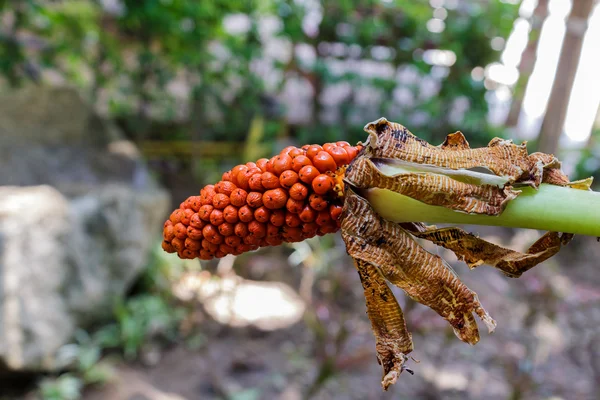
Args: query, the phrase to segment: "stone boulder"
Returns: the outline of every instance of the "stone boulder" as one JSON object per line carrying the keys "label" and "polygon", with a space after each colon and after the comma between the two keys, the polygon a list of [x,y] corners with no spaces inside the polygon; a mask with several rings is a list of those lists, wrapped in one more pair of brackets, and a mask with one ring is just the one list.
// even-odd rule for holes
{"label": "stone boulder", "polygon": [[152,248],[159,243],[162,224],[170,205],[169,195],[155,183],[133,145],[122,137],[118,129],[95,114],[74,90],[66,88],[33,88],[0,97],[0,365],[10,371],[50,371],[56,368],[55,356],[58,349],[72,340],[75,329],[84,328],[110,318],[115,300],[123,295],[147,263]]}

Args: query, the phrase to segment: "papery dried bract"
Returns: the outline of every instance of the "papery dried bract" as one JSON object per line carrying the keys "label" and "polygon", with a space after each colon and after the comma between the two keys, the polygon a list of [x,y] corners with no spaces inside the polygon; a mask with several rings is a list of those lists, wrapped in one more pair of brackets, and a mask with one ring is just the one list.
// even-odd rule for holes
{"label": "papery dried bract", "polygon": [[532,245],[525,254],[493,244],[461,229],[453,227],[437,229],[434,227],[430,227],[423,232],[411,232],[416,236],[430,241],[452,251],[472,269],[482,264],[492,265],[510,277],[518,277],[531,268],[553,256],[572,239],[573,235],[554,232],[548,232]]}
{"label": "papery dried bract", "polygon": [[475,293],[466,287],[448,265],[441,258],[426,251],[399,225],[383,219],[377,215],[366,200],[348,189],[346,195],[344,210],[342,217],[342,236],[346,244],[348,253],[355,259],[362,260],[376,267],[388,281],[404,290],[411,298],[431,308],[448,321],[459,338],[467,343],[474,344],[479,341],[479,332],[472,313],[476,313],[486,324],[491,332],[495,328],[495,322],[482,307]]}
{"label": "papery dried bract", "polygon": [[509,182],[516,182],[528,184],[537,187],[542,180],[544,169],[554,165],[558,162],[554,156],[546,155],[547,159],[529,157],[525,143],[516,146],[512,141],[499,138],[494,138],[487,147],[471,149],[461,132],[449,135],[442,146],[434,146],[415,136],[402,125],[387,121],[384,117],[365,126],[365,130],[370,134],[364,154],[370,157],[399,159],[420,164],[431,165],[452,169],[486,168],[498,176],[506,177]]}
{"label": "papery dried bract", "polygon": [[405,364],[408,355],[413,349],[412,338],[406,327],[403,313],[394,295],[375,266],[363,260],[355,259],[355,265],[358,271],[363,288],[366,301],[367,311],[376,340],[377,359],[383,370],[382,385],[385,390],[397,381],[400,374],[406,369]]}

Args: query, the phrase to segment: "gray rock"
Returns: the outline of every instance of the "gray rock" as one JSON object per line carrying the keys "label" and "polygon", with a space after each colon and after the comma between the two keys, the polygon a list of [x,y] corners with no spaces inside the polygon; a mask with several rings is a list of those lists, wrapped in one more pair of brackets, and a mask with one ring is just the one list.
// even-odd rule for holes
{"label": "gray rock", "polygon": [[62,88],[25,89],[0,98],[0,186],[0,220],[0,364],[12,371],[50,371],[58,367],[55,361],[56,352],[62,346],[72,341],[75,329],[87,327],[110,317],[115,299],[123,295],[147,263],[152,246],[158,244],[163,221],[170,205],[169,196],[153,180],[134,146],[123,138],[114,126],[98,117],[73,90]]}
{"label": "gray rock", "polygon": [[0,187],[0,329],[0,358],[12,370],[51,370],[54,366],[54,355],[59,348],[70,341],[76,328],[86,326],[110,316],[115,298],[122,296],[128,286],[144,267],[161,226],[161,222],[169,204],[169,198],[165,193],[157,191],[136,191],[123,185],[109,185],[99,187],[82,196],[70,200],[50,186],[20,187]]}

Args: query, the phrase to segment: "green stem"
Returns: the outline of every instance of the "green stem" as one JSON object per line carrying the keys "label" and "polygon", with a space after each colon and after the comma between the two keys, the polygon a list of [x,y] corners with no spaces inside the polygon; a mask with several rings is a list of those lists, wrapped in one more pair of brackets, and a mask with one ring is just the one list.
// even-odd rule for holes
{"label": "green stem", "polygon": [[468,214],[437,206],[428,205],[412,198],[388,190],[375,188],[369,189],[363,193],[374,208],[383,218],[396,222],[417,222],[465,224],[499,226],[545,230],[594,236],[600,237],[600,193],[545,184],[541,184],[538,190],[528,187],[522,188],[522,193],[515,199],[509,202],[505,210],[498,216],[493,216],[474,214]]}

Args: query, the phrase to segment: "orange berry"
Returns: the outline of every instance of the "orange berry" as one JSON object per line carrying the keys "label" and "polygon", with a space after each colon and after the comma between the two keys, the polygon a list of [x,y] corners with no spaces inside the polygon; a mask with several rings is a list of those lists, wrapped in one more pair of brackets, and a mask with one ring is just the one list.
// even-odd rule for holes
{"label": "orange berry", "polygon": [[304,185],[301,183],[296,183],[289,189],[289,194],[292,199],[299,200],[304,200],[308,195],[308,188]]}
{"label": "orange berry", "polygon": [[336,142],[336,144],[337,146],[346,147],[351,145],[346,141],[340,141]]}
{"label": "orange berry", "polygon": [[336,204],[332,204],[329,209],[331,218],[335,221],[338,221],[341,216],[343,210],[342,206]]}
{"label": "orange berry", "polygon": [[233,248],[237,247],[242,242],[240,238],[241,237],[239,237],[235,235],[235,225],[234,228],[234,235],[225,237],[225,244],[232,247]]}
{"label": "orange berry", "polygon": [[234,227],[234,231],[235,235],[242,238],[248,235],[248,228],[247,224],[242,222],[238,222]]}
{"label": "orange berry", "polygon": [[260,243],[262,239],[253,235],[248,235],[243,238],[243,242],[246,244],[251,245],[250,249],[256,249]]}
{"label": "orange berry", "polygon": [[275,173],[274,172],[274,167],[273,165],[274,161],[274,157],[270,159],[269,159],[265,165],[266,170],[265,172]]}
{"label": "orange berry", "polygon": [[205,221],[209,221],[210,219],[210,215],[212,212],[214,208],[212,205],[204,205],[199,209],[198,214],[201,219]]}
{"label": "orange berry", "polygon": [[171,243],[166,241],[163,241],[162,244],[162,249],[167,252],[170,253],[174,253],[175,251],[175,250]]}
{"label": "orange berry", "polygon": [[281,155],[281,154],[274,158],[273,166],[274,172],[277,176],[281,175],[283,172],[292,168],[292,159],[289,155],[285,154]]}
{"label": "orange berry", "polygon": [[199,254],[198,251],[194,251],[186,248],[181,252],[181,256],[178,252],[178,256],[183,259],[193,259],[197,257],[198,257]]}
{"label": "orange berry", "polygon": [[263,194],[263,203],[267,208],[272,209],[276,209],[284,207],[287,201],[288,197],[286,191],[280,188],[268,190]]}
{"label": "orange berry", "polygon": [[261,206],[254,211],[254,218],[259,222],[263,223],[267,223],[269,220],[271,215],[271,211],[265,207]]}
{"label": "orange berry", "polygon": [[223,211],[223,216],[226,222],[230,223],[234,223],[238,222],[238,209],[232,205],[228,205]]}
{"label": "orange berry", "polygon": [[200,191],[201,203],[204,205],[208,205],[212,204],[213,198],[213,197],[216,193],[213,185],[207,185]]}
{"label": "orange berry", "polygon": [[237,188],[235,184],[233,182],[225,181],[221,181],[215,185],[215,191],[218,193],[226,195],[229,197],[233,191]]}
{"label": "orange berry", "polygon": [[240,172],[245,171],[249,168],[241,163],[240,165],[238,165],[231,170],[232,180],[233,183],[237,185],[237,179]]}
{"label": "orange berry", "polygon": [[310,145],[306,151],[306,156],[312,161],[315,156],[321,151],[324,149],[319,145]]}
{"label": "orange berry", "polygon": [[236,247],[236,252],[240,253],[240,254],[251,250],[251,246],[244,243],[242,243]]}
{"label": "orange berry", "polygon": [[256,163],[252,162],[248,162],[245,164],[248,168],[249,169],[254,169],[258,168]]}
{"label": "orange berry", "polygon": [[233,253],[234,249],[234,248],[224,243],[220,245],[219,246],[219,251],[226,254],[230,254]]}
{"label": "orange berry", "polygon": [[268,245],[273,246],[277,246],[283,243],[283,241],[280,237],[276,236],[271,236],[273,237],[267,237],[265,240]]}
{"label": "orange berry", "polygon": [[328,152],[324,151],[320,151],[313,159],[313,163],[318,170],[322,173],[329,171],[334,171],[338,168],[332,156]]}
{"label": "orange berry", "polygon": [[192,239],[188,237],[189,238],[186,238],[184,243],[185,247],[191,250],[199,250],[202,248],[201,245],[201,241]]}
{"label": "orange berry", "polygon": [[266,158],[262,158],[256,161],[256,166],[262,171],[260,172],[265,172],[267,171],[266,166],[268,159]]}
{"label": "orange berry", "polygon": [[306,205],[299,214],[299,218],[304,222],[306,223],[313,222],[317,215],[317,211],[316,211],[308,205]]}
{"label": "orange berry", "polygon": [[261,238],[265,237],[267,232],[267,225],[263,223],[261,223],[257,221],[251,221],[248,225],[248,230],[250,235],[260,239]]}
{"label": "orange berry", "polygon": [[336,145],[335,143],[327,143],[322,146],[324,151],[325,151],[329,153],[332,148],[337,146]]}
{"label": "orange berry", "polygon": [[183,224],[181,222],[174,225],[174,234],[177,238],[181,239],[185,239],[187,236],[187,227]]}
{"label": "orange berry", "polygon": [[265,190],[261,182],[261,177],[262,173],[254,173],[256,174],[252,175],[249,181],[249,186],[251,190],[256,191],[261,191]]}
{"label": "orange berry", "polygon": [[184,240],[181,239],[176,237],[171,242],[172,247],[177,251],[179,252],[183,250],[185,247]]}
{"label": "orange berry", "polygon": [[328,204],[326,200],[320,195],[314,193],[309,196],[309,203],[312,208],[318,211],[321,211],[327,208]]}
{"label": "orange berry", "polygon": [[314,222],[310,222],[302,225],[302,231],[304,235],[306,238],[315,236],[319,228],[319,226]]}
{"label": "orange berry", "polygon": [[315,221],[318,224],[316,225],[322,226],[330,222],[331,221],[331,217],[328,210],[324,210],[319,212]]}
{"label": "orange berry", "polygon": [[275,189],[281,187],[280,182],[278,177],[272,173],[270,172],[265,172],[261,174],[261,180],[262,186],[266,189]]}
{"label": "orange berry", "polygon": [[297,183],[299,178],[297,173],[292,170],[286,170],[280,175],[279,180],[280,183],[282,187],[286,189],[290,189],[295,183]]}
{"label": "orange berry", "polygon": [[319,174],[312,182],[312,187],[315,193],[322,195],[328,193],[332,189],[334,185],[334,181],[330,176],[323,174]]}
{"label": "orange berry", "polygon": [[291,242],[297,242],[303,240],[303,237],[301,228],[297,227],[290,227],[286,226],[283,230],[282,236],[286,241]]}
{"label": "orange berry", "polygon": [[202,229],[191,227],[193,226],[189,226],[187,229],[187,236],[192,239],[196,240],[200,240],[203,239],[202,230]]}
{"label": "orange berry", "polygon": [[220,258],[226,256],[227,254],[219,250],[218,249],[215,253],[215,256],[216,258]]}
{"label": "orange berry", "polygon": [[307,165],[312,165],[312,163],[308,157],[304,155],[299,155],[293,158],[292,166],[292,169],[297,172],[299,172],[301,168]]}
{"label": "orange berry", "polygon": [[197,212],[198,210],[202,205],[201,201],[200,196],[191,196],[185,201],[187,208],[189,208],[193,210],[193,211]]}
{"label": "orange berry", "polygon": [[296,147],[292,145],[290,145],[281,150],[279,154],[282,155],[288,155],[290,151],[291,151],[297,148]]}
{"label": "orange berry", "polygon": [[230,204],[230,199],[229,195],[218,193],[213,198],[213,207],[217,208],[222,210]]}
{"label": "orange berry", "polygon": [[199,254],[199,258],[203,260],[210,260],[213,258],[213,254],[212,253],[208,251],[203,249],[204,250],[200,250]]}
{"label": "orange berry", "polygon": [[263,194],[259,192],[250,192],[247,197],[246,201],[249,206],[255,208],[261,207],[263,204]]}
{"label": "orange berry", "polygon": [[304,201],[300,200],[296,200],[291,198],[289,198],[286,203],[286,209],[290,212],[296,214],[297,214],[301,212],[304,206]]}
{"label": "orange berry", "polygon": [[163,239],[167,241],[171,241],[175,236],[174,227],[172,226],[166,226],[163,230]]}
{"label": "orange berry", "polygon": [[280,232],[280,227],[274,225],[270,223],[267,226],[267,237],[274,237],[279,236]]}
{"label": "orange berry", "polygon": [[182,209],[177,209],[173,211],[170,216],[169,219],[173,224],[175,224],[179,223],[184,216],[184,213]]}
{"label": "orange berry", "polygon": [[219,244],[223,241],[223,237],[219,234],[217,229],[212,225],[206,225],[203,229],[203,235],[205,239],[214,244]]}
{"label": "orange berry", "polygon": [[254,219],[253,215],[253,211],[250,207],[246,205],[239,208],[238,215],[239,220],[243,222],[249,222]]}
{"label": "orange berry", "polygon": [[301,168],[298,174],[301,181],[305,183],[310,184],[314,178],[318,176],[320,172],[319,171],[316,167],[311,165],[308,165]]}
{"label": "orange berry", "polygon": [[244,189],[238,188],[233,191],[230,197],[230,200],[231,204],[237,207],[240,207],[246,204],[246,201],[247,193]]}
{"label": "orange berry", "polygon": [[190,224],[190,219],[193,214],[194,216],[194,211],[191,209],[184,209],[183,212],[183,217],[182,217],[180,222],[187,226],[188,225]]}
{"label": "orange berry", "polygon": [[219,233],[225,237],[230,236],[234,234],[234,224],[226,222],[224,222],[218,226]]}
{"label": "orange berry", "polygon": [[277,210],[273,210],[270,219],[269,218],[270,223],[277,227],[282,227],[285,223],[285,217],[286,213],[285,209],[275,209]]}
{"label": "orange berry", "polygon": [[304,151],[296,147],[295,147],[287,153],[293,159],[298,156],[304,154]]}
{"label": "orange berry", "polygon": [[344,148],[346,151],[348,155],[350,161],[352,161],[357,155],[360,149],[354,146],[348,146]]}
{"label": "orange berry", "polygon": [[337,225],[333,224],[330,223],[319,227],[318,234],[321,235],[332,233],[336,232],[338,229]]}
{"label": "orange berry", "polygon": [[222,211],[218,209],[213,209],[213,210],[210,215],[209,219],[211,224],[215,225],[213,226],[218,226],[224,222],[224,216]]}
{"label": "orange berry", "polygon": [[288,227],[296,227],[301,226],[302,222],[298,215],[290,212],[287,212],[285,218],[285,222]]}
{"label": "orange berry", "polygon": [[233,177],[231,170],[229,171],[227,171],[222,174],[222,181],[227,181],[231,182]]}
{"label": "orange berry", "polygon": [[217,244],[212,243],[205,238],[205,239],[202,240],[202,248],[214,253],[217,249],[218,250],[219,245]]}
{"label": "orange berry", "polygon": [[345,165],[349,163],[351,159],[350,158],[346,150],[342,147],[335,146],[337,147],[333,147],[327,152],[331,155],[335,162],[337,166]]}
{"label": "orange berry", "polygon": [[249,181],[253,174],[261,171],[257,168],[251,168],[253,169],[248,169],[243,171],[238,174],[237,179],[237,186],[246,190],[250,189],[249,188]]}

